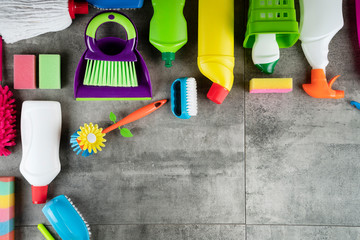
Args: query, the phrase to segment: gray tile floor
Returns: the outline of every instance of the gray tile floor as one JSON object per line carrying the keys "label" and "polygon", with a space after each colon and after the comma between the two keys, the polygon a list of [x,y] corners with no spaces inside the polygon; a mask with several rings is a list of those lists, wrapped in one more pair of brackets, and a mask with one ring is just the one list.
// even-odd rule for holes
{"label": "gray tile floor", "polygon": [[[50,186],[49,198],[62,194],[70,196],[91,226],[94,239],[152,239],[156,240],[205,239],[247,240],[332,239],[360,239],[360,233],[360,168],[359,157],[360,113],[349,105],[350,100],[360,100],[360,88],[358,64],[360,56],[356,35],[354,5],[352,1],[344,1],[345,26],[330,44],[328,76],[343,75],[333,87],[347,91],[345,99],[337,100],[322,100],[310,98],[301,90],[301,84],[309,80],[310,68],[302,52],[300,43],[289,49],[283,49],[274,77],[294,77],[294,89],[291,94],[248,95],[248,82],[252,77],[264,77],[252,64],[250,50],[245,50],[241,47],[245,29],[246,1],[236,1],[235,46],[236,63],[234,88],[220,107],[207,100],[206,95],[211,83],[201,75],[196,65],[197,51],[197,0],[188,0],[185,9],[189,30],[189,42],[177,54],[175,65],[170,69],[165,69],[160,54],[148,41],[149,27],[152,11],[150,1],[146,1],[144,8],[133,11],[124,11],[134,20],[139,32],[139,49],[149,68],[153,86],[154,100],[169,98],[169,88],[174,79],[185,76],[194,76],[198,81],[199,115],[186,121],[172,117],[169,105],[144,119],[128,125],[135,136],[131,139],[124,139],[116,132],[109,135],[106,150],[94,158],[82,159],[71,152],[68,142],[70,136],[82,123],[92,121],[104,126],[110,124],[107,116],[112,111],[123,117],[147,102],[75,102],[72,93],[73,76],[79,59],[85,48],[83,40],[84,27],[96,10],[92,9],[89,16],[79,16],[68,30],[51,33],[10,45],[5,44],[5,83],[12,86],[13,73],[12,60],[14,54],[60,53],[62,58],[62,90],[30,90],[14,91],[19,113],[23,100],[56,100],[61,102],[63,113],[61,152],[62,171]],[[16,228],[17,240],[43,239],[35,226],[40,222],[48,224],[41,211],[42,206],[32,205],[30,187],[18,170],[21,158],[21,138],[10,157],[0,159],[0,175],[15,175],[17,179],[16,188]],[[108,30],[104,28],[102,34],[106,34]]]}

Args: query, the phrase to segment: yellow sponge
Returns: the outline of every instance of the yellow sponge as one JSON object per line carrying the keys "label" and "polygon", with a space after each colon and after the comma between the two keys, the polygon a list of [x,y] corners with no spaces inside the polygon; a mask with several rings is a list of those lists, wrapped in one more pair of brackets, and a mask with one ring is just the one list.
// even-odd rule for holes
{"label": "yellow sponge", "polygon": [[284,93],[291,92],[293,87],[293,79],[291,78],[254,78],[250,80],[250,93]]}

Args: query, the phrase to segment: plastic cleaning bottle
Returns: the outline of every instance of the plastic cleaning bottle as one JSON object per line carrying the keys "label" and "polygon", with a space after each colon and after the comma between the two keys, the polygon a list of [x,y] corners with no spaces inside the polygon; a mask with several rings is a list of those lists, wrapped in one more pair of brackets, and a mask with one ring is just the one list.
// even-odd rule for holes
{"label": "plastic cleaning bottle", "polygon": [[276,34],[258,34],[255,41],[252,52],[252,58],[255,65],[260,70],[265,73],[272,74],[274,71],[276,65],[280,57],[280,50],[278,44],[276,40]]}
{"label": "plastic cleaning bottle", "polygon": [[217,0],[199,0],[198,43],[198,66],[202,74],[211,80],[213,83],[207,95],[210,100],[218,104],[221,104],[228,94],[232,87],[234,78],[233,70],[235,62],[234,55],[234,0],[222,0],[221,3]]}
{"label": "plastic cleaning bottle", "polygon": [[32,186],[32,202],[35,204],[41,204],[46,202],[48,186],[59,173],[61,168],[59,156],[59,150],[61,131],[61,108],[59,102],[51,101],[25,101],[22,106],[21,123],[21,135],[23,152],[20,167],[20,171],[25,178]]}
{"label": "plastic cleaning bottle", "polygon": [[171,67],[172,63],[175,59],[175,53],[182,47],[187,43],[187,24],[185,18],[183,14],[183,9],[185,4],[185,0],[152,0],[152,4],[154,9],[154,13],[150,23],[150,30],[149,39],[150,43],[162,53],[162,58],[165,62],[165,67]]}
{"label": "plastic cleaning bottle", "polygon": [[313,69],[311,73],[311,84],[303,84],[303,88],[308,95],[317,98],[344,98],[344,91],[334,90],[330,89],[332,85],[339,76],[334,77],[328,84],[325,74],[325,69],[329,62],[328,60],[329,44],[332,39],[338,31],[342,28],[344,24],[342,10],[342,0],[300,0],[301,13],[300,36],[303,51],[309,63]]}
{"label": "plastic cleaning bottle", "polygon": [[280,48],[288,48],[294,45],[297,41],[299,37],[298,24],[296,20],[295,0],[249,0],[249,7],[247,27],[243,46],[246,48],[252,48],[252,58],[255,66],[263,72],[269,74],[273,73],[276,65],[280,57]]}

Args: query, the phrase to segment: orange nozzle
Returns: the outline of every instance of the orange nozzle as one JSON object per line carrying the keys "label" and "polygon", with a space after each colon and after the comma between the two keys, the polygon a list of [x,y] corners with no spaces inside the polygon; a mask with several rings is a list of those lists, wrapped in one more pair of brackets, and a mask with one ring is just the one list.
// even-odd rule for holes
{"label": "orange nozzle", "polygon": [[313,69],[311,72],[311,83],[309,84],[303,84],[303,88],[306,93],[312,97],[317,98],[328,98],[337,99],[344,98],[344,91],[340,90],[333,90],[332,87],[333,84],[340,75],[333,77],[328,83],[323,69]]}

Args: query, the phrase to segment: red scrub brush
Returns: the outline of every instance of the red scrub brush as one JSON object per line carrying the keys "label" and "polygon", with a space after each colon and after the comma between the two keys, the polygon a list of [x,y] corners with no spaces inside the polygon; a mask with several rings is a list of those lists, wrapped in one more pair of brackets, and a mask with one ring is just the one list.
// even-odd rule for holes
{"label": "red scrub brush", "polygon": [[[0,84],[0,156],[7,156],[11,154],[11,153],[6,147],[14,146],[16,144],[15,141],[16,133],[15,126],[16,118],[15,103],[14,105],[15,100],[12,98],[13,94],[12,93],[7,86],[3,87]],[[0,35],[0,81],[2,81],[2,39]]]}

